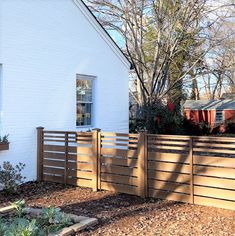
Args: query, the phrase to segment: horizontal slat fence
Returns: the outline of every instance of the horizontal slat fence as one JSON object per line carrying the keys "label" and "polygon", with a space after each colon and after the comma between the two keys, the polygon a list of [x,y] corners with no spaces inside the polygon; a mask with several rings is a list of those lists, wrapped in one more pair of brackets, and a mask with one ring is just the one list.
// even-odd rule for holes
{"label": "horizontal slat fence", "polygon": [[144,133],[136,134],[111,133],[94,131],[90,132],[74,132],[52,131],[44,131],[43,128],[38,128],[38,180],[49,181],[93,188],[95,191],[100,190],[108,190],[113,191],[146,197],[150,197],[197,204],[215,206],[235,210],[235,138],[199,137],[183,136],[161,135],[153,135]]}
{"label": "horizontal slat fence", "polygon": [[196,137],[192,140],[194,140],[193,150],[194,158],[194,203],[196,204],[218,206],[230,209],[235,209],[235,138],[214,138]]}
{"label": "horizontal slat fence", "polygon": [[138,173],[139,169],[138,162],[138,147],[139,135],[131,134],[105,133],[101,133],[100,136],[100,189],[107,190],[111,190],[131,194],[138,194]]}
{"label": "horizontal slat fence", "polygon": [[184,202],[191,202],[191,186],[192,182],[191,169],[190,145],[191,139],[188,137],[174,136],[176,137],[169,136],[165,136],[147,135],[147,145],[148,154],[147,152],[148,164],[147,170],[148,172],[148,196],[153,197]]}
{"label": "horizontal slat fence", "polygon": [[39,143],[42,145],[41,150],[41,171],[39,174],[38,178],[45,181],[49,181],[80,186],[86,187],[90,187],[96,189],[97,175],[97,163],[93,160],[96,160],[97,152],[97,144],[92,140],[97,140],[97,132],[90,133],[80,132],[47,131],[41,131],[40,129],[41,133],[42,139]]}

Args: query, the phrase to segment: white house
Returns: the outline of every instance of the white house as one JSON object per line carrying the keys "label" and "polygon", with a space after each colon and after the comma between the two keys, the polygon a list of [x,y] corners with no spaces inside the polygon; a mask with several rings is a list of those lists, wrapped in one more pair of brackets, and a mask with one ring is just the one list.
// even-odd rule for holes
{"label": "white house", "polygon": [[100,128],[104,131],[128,132],[128,79],[130,64],[119,48],[109,36],[81,0],[0,0],[0,104],[1,120],[0,127],[1,135],[9,134],[10,148],[6,151],[0,151],[0,164],[4,161],[9,161],[14,164],[21,162],[26,164],[25,173],[28,181],[36,178],[36,127],[41,126],[48,130],[77,130],[94,128]]}

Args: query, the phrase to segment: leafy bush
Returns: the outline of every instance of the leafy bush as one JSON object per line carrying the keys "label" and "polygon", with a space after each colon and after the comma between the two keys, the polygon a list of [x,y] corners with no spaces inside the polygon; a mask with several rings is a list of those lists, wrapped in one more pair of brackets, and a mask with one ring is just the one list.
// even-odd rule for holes
{"label": "leafy bush", "polygon": [[16,218],[12,223],[8,225],[8,229],[4,232],[3,236],[44,236],[43,232],[39,228],[35,219],[31,220],[31,221],[24,218]]}
{"label": "leafy bush", "polygon": [[19,185],[22,184],[25,177],[23,177],[21,173],[24,168],[25,168],[25,164],[21,163],[17,164],[15,167],[9,162],[3,162],[2,167],[0,164],[0,181],[1,185],[0,187],[8,193],[11,194],[16,192]]}
{"label": "leafy bush", "polygon": [[24,208],[25,204],[25,200],[22,200],[12,203],[16,210],[16,216],[3,219],[0,218],[0,236],[44,236],[48,235],[52,233],[56,233],[65,227],[72,225],[71,219],[65,214],[61,212],[59,208],[51,207],[42,209],[42,214],[40,218],[35,218],[29,219],[29,215],[25,214]]}
{"label": "leafy bush", "polygon": [[72,223],[69,217],[68,216],[61,212],[59,208],[51,207],[47,208],[44,208],[42,212],[42,216],[40,220],[40,224],[44,226],[44,228],[47,233],[52,232],[56,232],[65,227],[72,224]]}
{"label": "leafy bush", "polygon": [[159,103],[154,104],[142,107],[141,110],[140,114],[141,114],[138,118],[132,119],[131,118],[130,125],[130,132],[132,132],[136,133],[142,130],[147,130],[149,134],[150,133],[156,134],[182,134],[183,132],[183,117],[181,113],[179,108],[170,103],[166,104],[163,104],[159,102]]}

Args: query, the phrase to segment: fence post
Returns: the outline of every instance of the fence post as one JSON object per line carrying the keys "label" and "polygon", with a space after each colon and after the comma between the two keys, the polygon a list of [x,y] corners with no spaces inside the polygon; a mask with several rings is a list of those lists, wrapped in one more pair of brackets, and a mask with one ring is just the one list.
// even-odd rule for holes
{"label": "fence post", "polygon": [[43,133],[44,127],[37,127],[37,181],[42,181],[43,179]]}
{"label": "fence post", "polygon": [[142,197],[146,197],[147,179],[147,166],[146,164],[147,156],[145,144],[146,144],[145,140],[147,136],[146,133],[147,132],[141,132],[139,133],[138,152],[138,158],[137,162],[138,168],[138,177],[137,175],[138,181],[138,195]]}
{"label": "fence post", "polygon": [[193,155],[193,137],[190,137],[189,146],[189,152],[190,168],[190,200],[191,204],[194,204],[194,170]]}
{"label": "fence post", "polygon": [[66,132],[65,135],[65,156],[64,171],[64,184],[67,184],[68,166],[68,142],[69,144],[68,137],[68,132]]}
{"label": "fence post", "polygon": [[98,162],[99,164],[98,158],[99,160],[98,151],[98,145],[99,147],[98,141],[99,129],[93,129],[92,132],[92,157],[93,173],[92,181],[93,183],[93,191],[98,191],[98,178],[99,180],[98,173]]}

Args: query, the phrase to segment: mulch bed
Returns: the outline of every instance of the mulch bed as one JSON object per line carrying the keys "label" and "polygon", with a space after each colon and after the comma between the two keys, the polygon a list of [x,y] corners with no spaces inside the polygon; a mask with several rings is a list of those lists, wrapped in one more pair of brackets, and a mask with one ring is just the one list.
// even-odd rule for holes
{"label": "mulch bed", "polygon": [[122,194],[118,194],[110,192],[95,192],[86,188],[67,187],[61,184],[47,183],[40,183],[32,182],[23,185],[16,196],[7,196],[0,192],[0,206],[5,206],[16,200],[25,199],[29,206],[38,207],[45,207],[52,206],[61,207],[64,212],[91,217],[95,217],[99,219],[99,224],[96,226],[80,233],[81,236],[96,235],[149,235],[197,235],[195,236],[204,235],[217,236],[229,235],[227,236],[235,235],[235,211],[231,211],[217,208],[192,205],[154,199],[144,199],[139,197]]}

